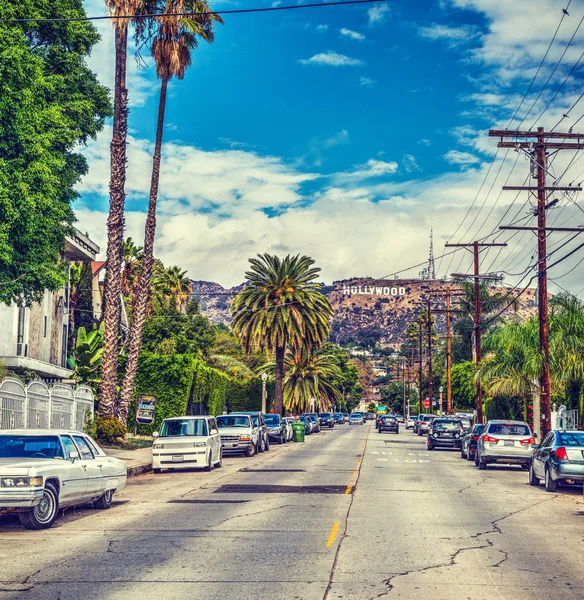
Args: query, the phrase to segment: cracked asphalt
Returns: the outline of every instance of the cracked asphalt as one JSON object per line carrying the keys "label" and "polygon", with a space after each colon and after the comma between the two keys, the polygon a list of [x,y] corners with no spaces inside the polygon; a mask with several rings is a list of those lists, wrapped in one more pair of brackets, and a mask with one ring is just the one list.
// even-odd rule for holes
{"label": "cracked asphalt", "polygon": [[[372,600],[376,598],[429,599],[580,599],[584,597],[584,506],[581,488],[550,494],[527,485],[527,473],[516,467],[495,467],[480,472],[453,451],[425,452],[425,440],[407,431],[379,434],[370,426],[342,426],[307,438],[306,444],[289,444],[253,458],[235,457],[226,459],[223,468],[207,473],[186,471],[133,478],[108,512],[85,508],[68,510],[50,531],[25,532],[13,517],[0,517],[0,599],[177,599]],[[261,493],[252,493],[249,485],[260,486]]]}

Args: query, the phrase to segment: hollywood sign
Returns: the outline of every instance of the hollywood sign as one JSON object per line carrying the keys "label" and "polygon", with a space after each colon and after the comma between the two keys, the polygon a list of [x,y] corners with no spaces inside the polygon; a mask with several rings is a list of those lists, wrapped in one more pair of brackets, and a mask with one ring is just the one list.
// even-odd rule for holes
{"label": "hollywood sign", "polygon": [[374,286],[363,286],[360,285],[356,286],[343,286],[342,291],[343,295],[365,295],[388,296],[402,296],[406,295],[406,290],[404,287]]}

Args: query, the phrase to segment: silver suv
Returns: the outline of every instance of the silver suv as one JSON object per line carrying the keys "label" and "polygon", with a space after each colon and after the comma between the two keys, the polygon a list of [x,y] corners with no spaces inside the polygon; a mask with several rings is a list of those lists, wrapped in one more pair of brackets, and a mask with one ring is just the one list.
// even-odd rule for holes
{"label": "silver suv", "polygon": [[535,436],[527,423],[520,421],[493,420],[488,422],[477,443],[477,448],[475,456],[475,466],[484,471],[489,463],[496,463],[519,464],[525,470],[529,468],[530,458],[533,451],[532,445],[535,444]]}

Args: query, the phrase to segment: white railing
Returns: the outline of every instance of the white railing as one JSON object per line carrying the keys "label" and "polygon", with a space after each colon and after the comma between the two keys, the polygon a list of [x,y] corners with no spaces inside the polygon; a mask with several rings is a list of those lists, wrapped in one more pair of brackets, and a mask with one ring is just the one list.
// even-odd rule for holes
{"label": "white railing", "polygon": [[75,388],[61,384],[56,384],[50,387],[40,381],[33,381],[25,387],[18,379],[6,378],[0,382],[0,430],[15,429],[65,429],[82,431],[85,423],[86,413],[92,418],[94,411],[94,395],[89,387],[82,385]]}

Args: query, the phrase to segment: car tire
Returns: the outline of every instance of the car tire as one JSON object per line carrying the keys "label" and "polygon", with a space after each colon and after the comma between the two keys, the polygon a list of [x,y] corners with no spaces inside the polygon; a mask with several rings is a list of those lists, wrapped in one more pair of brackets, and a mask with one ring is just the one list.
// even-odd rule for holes
{"label": "car tire", "polygon": [[478,465],[479,470],[487,470],[487,462],[482,460],[479,460]]}
{"label": "car tire", "polygon": [[466,456],[466,460],[469,461],[473,461],[474,459],[474,458],[470,452],[471,451],[467,451]]}
{"label": "car tire", "polygon": [[523,463],[519,466],[521,466],[522,470],[528,470],[530,467],[529,463]]}
{"label": "car tire", "polygon": [[478,468],[479,464],[478,456],[478,452],[475,452],[474,461],[475,466]]}
{"label": "car tire", "polygon": [[557,491],[558,484],[557,481],[553,480],[551,476],[551,473],[549,467],[546,467],[545,476],[545,488],[547,492],[552,492],[552,493]]}
{"label": "car tire", "polygon": [[257,448],[258,455],[260,453],[263,453],[265,450],[265,439],[262,434],[260,437],[260,439]]}
{"label": "car tire", "polygon": [[216,468],[221,468],[223,465],[223,452],[222,448],[220,448],[219,455],[219,459],[215,465],[213,466]]}
{"label": "car tire", "polygon": [[535,486],[539,486],[540,484],[540,480],[535,474],[534,470],[533,463],[530,463],[529,473],[529,477],[528,480],[530,485]]}
{"label": "car tire", "polygon": [[270,446],[269,437],[267,437],[265,441],[264,451],[266,451],[266,452],[270,450]]}
{"label": "car tire", "polygon": [[435,449],[434,448],[433,446],[428,444],[427,447],[427,451],[431,451]]}
{"label": "car tire", "polygon": [[161,468],[152,468],[152,472],[155,474],[160,474],[161,472]]}
{"label": "car tire", "polygon": [[396,434],[399,434],[399,426],[396,430]]}
{"label": "car tire", "polygon": [[107,490],[102,496],[93,502],[94,509],[103,510],[108,509],[112,506],[113,502],[113,498],[114,490]]}
{"label": "car tire", "polygon": [[250,447],[246,449],[245,454],[246,457],[252,457],[256,454],[257,448],[256,444],[254,444],[252,443]]}
{"label": "car tire", "polygon": [[204,468],[205,471],[209,472],[213,470],[212,456],[212,452],[210,450],[209,454],[208,463]]}
{"label": "car tire", "polygon": [[18,513],[19,519],[22,526],[30,530],[40,530],[50,528],[58,517],[59,507],[59,503],[58,494],[53,484],[47,482],[45,486],[41,500],[32,510],[25,512]]}
{"label": "car tire", "polygon": [[464,459],[468,456],[467,455],[464,451],[462,447],[461,446],[460,458]]}

